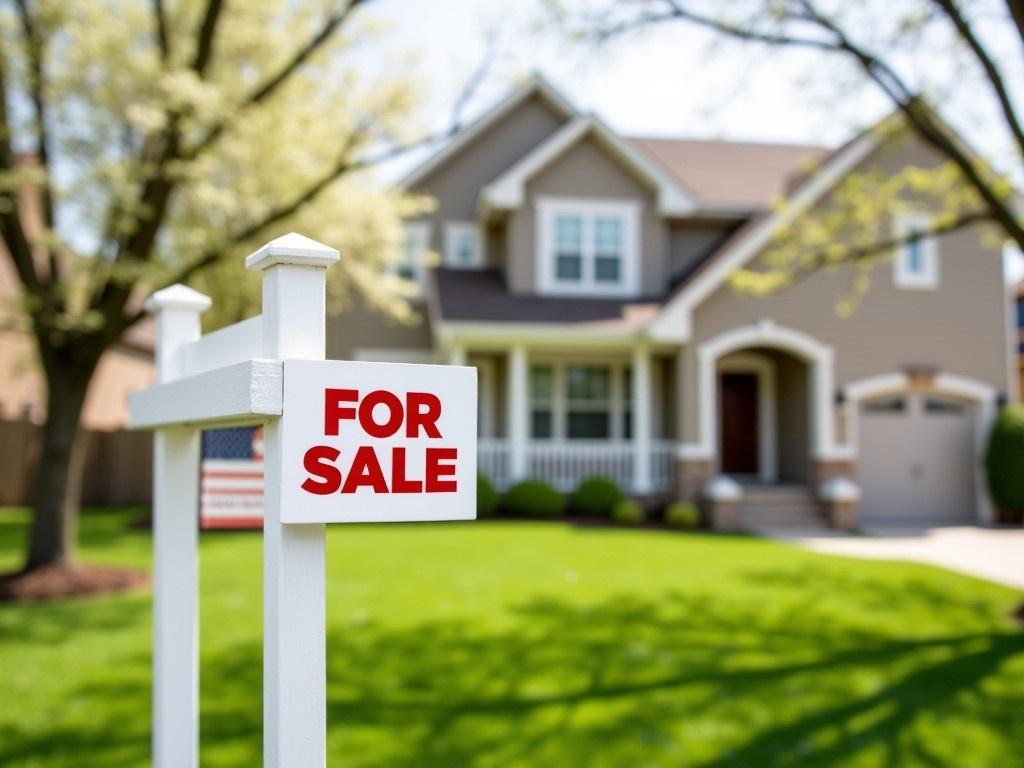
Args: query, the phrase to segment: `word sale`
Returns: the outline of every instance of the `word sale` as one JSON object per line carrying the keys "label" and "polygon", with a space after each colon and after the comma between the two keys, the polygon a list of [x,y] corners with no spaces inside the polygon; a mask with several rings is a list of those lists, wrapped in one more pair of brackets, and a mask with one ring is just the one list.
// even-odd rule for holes
{"label": "word sale", "polygon": [[[344,456],[342,451],[330,445],[314,445],[305,452],[302,463],[308,476],[300,486],[305,492],[318,495],[355,493],[361,488],[370,488],[375,493],[453,493],[458,489],[455,477],[457,448],[434,446],[410,448],[395,446],[389,448],[364,444],[356,446],[351,456]],[[348,429],[359,428],[365,437],[380,439],[393,437],[401,431],[405,438],[443,439],[437,425],[442,407],[438,396],[426,392],[407,392],[404,401],[388,390],[372,390],[362,398],[358,389],[326,388],[324,400],[324,436],[342,436],[342,422],[355,422]],[[407,470],[407,451],[425,450],[423,477],[410,477]],[[386,475],[377,451],[390,451],[390,476]],[[375,419],[375,413],[387,412],[384,420]]]}

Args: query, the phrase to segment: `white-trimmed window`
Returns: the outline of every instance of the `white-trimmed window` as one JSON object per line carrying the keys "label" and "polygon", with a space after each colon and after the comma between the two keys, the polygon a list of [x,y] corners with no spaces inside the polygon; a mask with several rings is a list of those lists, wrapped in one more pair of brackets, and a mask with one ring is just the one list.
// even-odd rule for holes
{"label": "white-trimmed window", "polygon": [[630,430],[629,419],[630,404],[628,395],[629,377],[628,363],[570,362],[553,361],[532,363],[530,370],[530,437],[535,440],[561,439],[576,440],[607,440],[628,439]]}
{"label": "white-trimmed window", "polygon": [[478,268],[483,266],[483,254],[481,233],[475,223],[450,221],[445,223],[445,262],[446,266],[457,268]]}
{"label": "white-trimmed window", "polygon": [[418,293],[422,291],[425,279],[427,255],[430,249],[430,224],[426,222],[406,222],[404,226],[405,238],[403,244],[401,258],[393,265],[393,273],[414,283]]}
{"label": "white-trimmed window", "polygon": [[640,269],[640,203],[635,201],[574,200],[555,198],[540,198],[537,204],[537,284],[539,293],[630,296],[638,294]]}
{"label": "white-trimmed window", "polygon": [[898,246],[893,265],[895,285],[900,288],[917,289],[931,289],[937,287],[939,282],[938,243],[935,237],[924,234],[928,232],[931,222],[930,217],[920,214],[898,216],[894,222],[894,236],[905,241]]}

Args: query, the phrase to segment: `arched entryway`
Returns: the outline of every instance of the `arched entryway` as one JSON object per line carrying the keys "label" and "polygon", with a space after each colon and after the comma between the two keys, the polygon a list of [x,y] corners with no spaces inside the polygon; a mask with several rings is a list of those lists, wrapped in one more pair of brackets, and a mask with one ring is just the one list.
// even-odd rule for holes
{"label": "arched entryway", "polygon": [[773,483],[807,483],[811,478],[812,459],[833,448],[831,402],[833,389],[832,350],[806,334],[766,321],[729,331],[704,342],[698,349],[700,389],[700,423],[702,448],[713,458],[714,470],[742,479]]}

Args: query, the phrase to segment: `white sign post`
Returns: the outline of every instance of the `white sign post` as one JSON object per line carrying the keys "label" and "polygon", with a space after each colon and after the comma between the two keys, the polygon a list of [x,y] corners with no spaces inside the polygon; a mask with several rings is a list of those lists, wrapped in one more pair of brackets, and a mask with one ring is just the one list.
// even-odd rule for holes
{"label": "white sign post", "polygon": [[209,306],[209,299],[181,285],[154,294],[147,305],[157,316],[158,384],[131,396],[131,425],[157,430],[154,473],[154,642],[153,763],[156,768],[198,768],[198,621],[197,558],[199,429],[230,425],[263,424],[265,449],[264,554],[264,767],[270,768],[321,768],[326,765],[326,689],[324,523],[469,519],[475,518],[476,436],[476,373],[475,368],[325,361],[325,271],[339,256],[338,251],[294,233],[271,242],[247,258],[246,267],[263,271],[263,314],[200,338],[199,314]]}

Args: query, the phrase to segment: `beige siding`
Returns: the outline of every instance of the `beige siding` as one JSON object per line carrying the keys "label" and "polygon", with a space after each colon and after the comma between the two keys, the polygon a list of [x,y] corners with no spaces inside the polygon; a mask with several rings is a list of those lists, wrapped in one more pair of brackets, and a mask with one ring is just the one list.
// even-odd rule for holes
{"label": "beige siding", "polygon": [[[934,290],[905,290],[894,286],[891,261],[883,261],[872,271],[870,288],[851,317],[843,318],[836,313],[836,304],[848,294],[852,273],[848,267],[817,274],[784,291],[768,297],[741,296],[725,285],[694,310],[693,339],[686,350],[684,387],[696,392],[696,348],[723,332],[767,319],[810,335],[835,349],[835,382],[837,387],[863,377],[900,370],[909,365],[936,366],[940,371],[974,378],[1005,392],[1008,379],[1005,332],[1005,293],[1001,253],[983,244],[981,231],[972,229],[946,235],[939,242],[940,285]],[[922,147],[906,142],[878,150],[863,166],[892,172],[908,164],[923,165],[936,160]],[[697,398],[686,395],[684,425],[686,440],[696,439]]]}
{"label": "beige siding", "polygon": [[417,190],[432,196],[437,202],[437,209],[422,219],[431,223],[431,247],[439,252],[442,248],[443,221],[475,221],[478,196],[481,188],[494,180],[504,171],[561,127],[565,120],[542,100],[535,97],[526,101],[510,114],[465,146],[461,150],[432,172],[417,186]]}
{"label": "beige siding", "polygon": [[669,257],[667,261],[667,271],[663,278],[666,283],[677,275],[687,273],[707,254],[732,231],[734,224],[730,222],[675,221],[669,224]]}
{"label": "beige siding", "polygon": [[540,196],[603,200],[634,200],[642,203],[641,240],[641,289],[644,294],[659,294],[664,290],[665,258],[667,251],[667,233],[665,225],[655,212],[655,201],[653,192],[630,174],[621,163],[590,138],[580,141],[535,176],[527,185],[524,205],[511,215],[508,230],[508,249],[509,259],[507,277],[511,291],[523,293],[533,292],[536,286],[535,263],[536,222],[535,205]]}
{"label": "beige siding", "polygon": [[368,307],[358,297],[344,313],[328,316],[326,331],[326,354],[328,359],[354,359],[357,350],[378,349],[429,351],[432,347],[432,339],[428,320],[425,309],[420,305],[416,306],[417,316],[412,323],[402,323]]}

